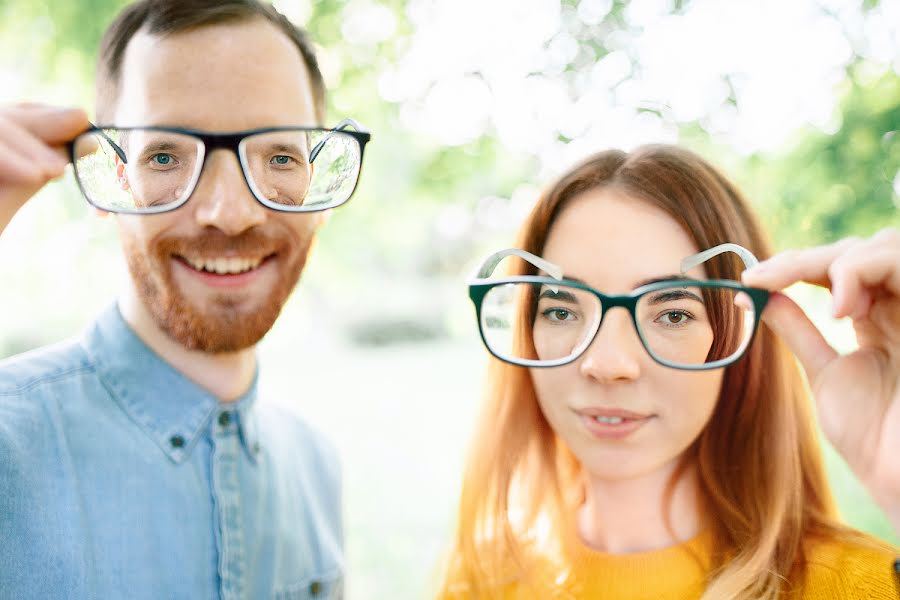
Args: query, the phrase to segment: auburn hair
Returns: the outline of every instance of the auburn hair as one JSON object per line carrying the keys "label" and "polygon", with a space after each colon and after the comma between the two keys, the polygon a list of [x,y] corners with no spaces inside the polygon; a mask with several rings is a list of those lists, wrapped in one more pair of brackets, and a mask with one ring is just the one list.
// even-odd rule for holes
{"label": "auburn hair", "polygon": [[[774,599],[801,583],[805,564],[802,541],[815,536],[857,536],[839,524],[836,508],[826,477],[810,398],[799,367],[788,350],[763,323],[743,359],[725,368],[719,398],[709,422],[683,456],[668,490],[689,463],[696,468],[706,523],[713,539],[712,571],[704,598]],[[454,539],[442,584],[442,597],[465,590],[465,597],[488,598],[501,595],[504,581],[529,582],[527,539],[540,520],[548,520],[552,529],[564,526],[579,497],[579,466],[574,456],[556,435],[541,412],[528,369],[492,360],[488,370],[486,398],[466,463]],[[772,251],[755,214],[735,186],[703,159],[688,150],[668,145],[649,145],[629,153],[613,150],[595,154],[546,188],[521,229],[517,247],[541,256],[550,228],[572,198],[590,189],[609,188],[662,209],[684,229],[700,251],[727,242],[743,245],[763,261]],[[724,256],[704,264],[710,278],[739,280],[741,265]],[[533,268],[521,262],[513,274],[532,274]]]}
{"label": "auburn hair", "polygon": [[315,50],[306,32],[298,27],[268,3],[257,0],[139,0],[130,4],[121,11],[105,32],[101,41],[97,64],[97,75],[96,82],[98,119],[105,122],[111,118],[118,95],[118,90],[126,49],[132,38],[141,30],[153,35],[164,37],[203,27],[262,19],[272,24],[290,39],[297,49],[305,65],[311,85],[316,116],[320,122],[324,120],[326,107],[326,93],[325,84],[316,57]]}

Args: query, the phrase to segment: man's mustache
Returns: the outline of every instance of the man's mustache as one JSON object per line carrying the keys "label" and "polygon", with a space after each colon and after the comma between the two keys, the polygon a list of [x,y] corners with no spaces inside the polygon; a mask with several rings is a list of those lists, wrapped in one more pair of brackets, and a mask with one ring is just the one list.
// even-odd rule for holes
{"label": "man's mustache", "polygon": [[214,256],[231,255],[264,257],[284,250],[290,242],[288,236],[267,233],[257,229],[251,229],[234,236],[225,234],[219,230],[213,229],[194,236],[173,236],[160,239],[155,245],[157,255],[169,255]]}

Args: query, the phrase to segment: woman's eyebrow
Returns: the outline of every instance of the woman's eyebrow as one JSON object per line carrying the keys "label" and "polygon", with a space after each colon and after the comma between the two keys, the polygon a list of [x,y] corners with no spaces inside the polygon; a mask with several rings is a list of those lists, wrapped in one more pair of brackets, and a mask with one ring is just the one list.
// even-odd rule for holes
{"label": "woman's eyebrow", "polygon": [[[677,281],[697,281],[696,279],[682,275],[684,274],[670,274],[646,279],[636,282],[631,289],[636,289],[646,285],[659,282]],[[579,283],[591,287],[587,282],[580,278],[563,272],[563,279]],[[549,276],[542,271],[538,271],[540,275]]]}
{"label": "woman's eyebrow", "polygon": [[636,283],[633,289],[636,289],[643,286],[659,282],[665,282],[677,280],[697,281],[693,278],[684,276],[683,274],[672,274],[643,280]]}
{"label": "woman's eyebrow", "polygon": [[661,290],[648,294],[649,298],[649,305],[655,305],[673,301],[686,299],[695,301],[704,305],[704,301],[697,295],[689,290],[677,288]]}
{"label": "woman's eyebrow", "polygon": [[560,301],[565,301],[573,303],[578,303],[577,299],[573,293],[558,288],[554,290],[547,286],[545,286],[540,293],[538,299],[542,299],[547,298]]}

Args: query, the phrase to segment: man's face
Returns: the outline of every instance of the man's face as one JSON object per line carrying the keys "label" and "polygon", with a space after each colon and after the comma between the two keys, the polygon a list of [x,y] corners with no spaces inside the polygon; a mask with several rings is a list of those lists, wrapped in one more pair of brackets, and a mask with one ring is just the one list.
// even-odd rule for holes
{"label": "man's face", "polygon": [[[256,202],[245,182],[236,156],[225,149],[210,153],[197,187],[186,204],[169,213],[142,216],[118,215],[118,226],[137,297],[164,333],[188,348],[210,352],[229,352],[252,346],[270,329],[301,273],[316,229],[321,221],[320,213],[290,214],[273,211]],[[317,126],[312,90],[307,71],[298,49],[287,36],[263,19],[206,27],[165,37],[138,33],[129,44],[124,59],[113,125],[122,126],[177,126],[217,132],[229,132],[269,126]]]}

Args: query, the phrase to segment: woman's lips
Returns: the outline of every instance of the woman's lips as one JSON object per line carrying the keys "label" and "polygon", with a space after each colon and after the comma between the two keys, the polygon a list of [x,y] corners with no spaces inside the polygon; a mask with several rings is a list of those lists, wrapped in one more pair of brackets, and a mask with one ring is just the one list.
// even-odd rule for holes
{"label": "woman's lips", "polygon": [[599,439],[620,439],[632,434],[653,419],[655,415],[634,412],[622,409],[593,407],[574,410],[590,434]]}

